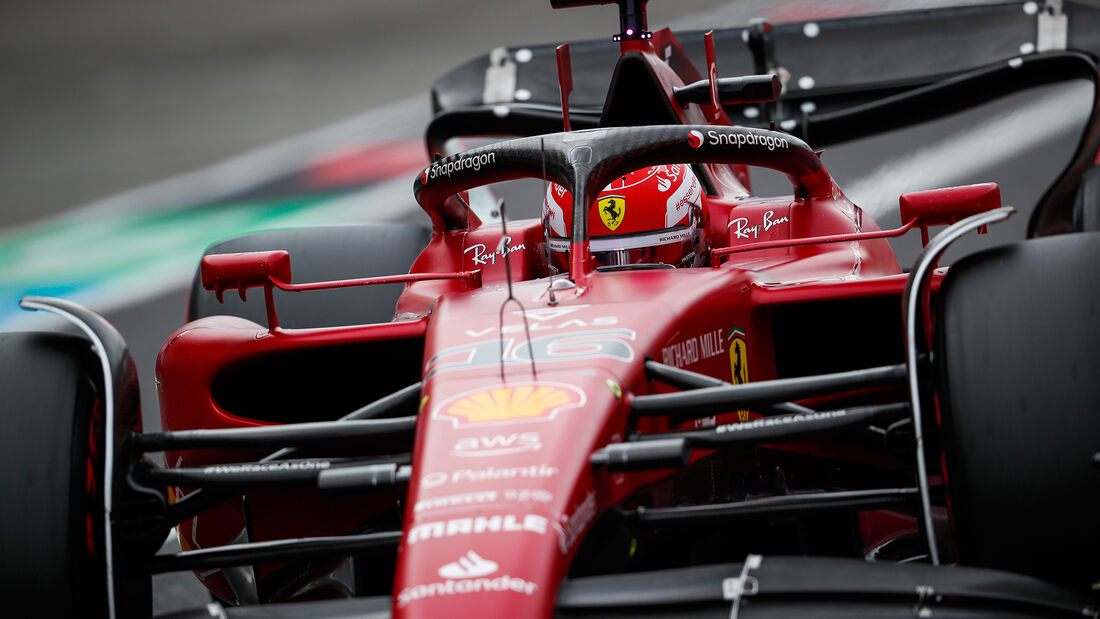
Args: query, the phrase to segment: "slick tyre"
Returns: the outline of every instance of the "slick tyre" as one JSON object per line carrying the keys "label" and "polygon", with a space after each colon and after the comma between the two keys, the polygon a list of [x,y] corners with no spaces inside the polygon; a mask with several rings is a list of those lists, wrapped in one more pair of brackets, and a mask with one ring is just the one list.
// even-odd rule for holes
{"label": "slick tyre", "polygon": [[961,563],[1017,571],[1070,585],[1086,586],[1100,580],[1100,363],[1100,232],[1045,237],[996,248],[964,258],[952,267],[940,290],[935,343],[948,493]]}
{"label": "slick tyre", "polygon": [[[430,231],[423,227],[405,224],[365,224],[361,225],[331,226],[267,231],[233,238],[210,246],[204,254],[286,250],[290,253],[293,282],[324,281],[406,273],[430,238]],[[298,293],[275,290],[275,304],[282,326],[292,328],[320,327],[392,321],[397,299],[403,287],[400,283]],[[232,290],[225,293],[224,304],[218,302],[214,294],[203,289],[197,271],[189,295],[188,320],[215,315],[231,315],[246,318],[262,325],[267,324],[262,291],[253,290],[245,303]]]}
{"label": "slick tyre", "polygon": [[0,462],[6,472],[0,479],[0,496],[4,497],[4,514],[0,522],[0,577],[9,603],[15,600],[20,616],[97,617],[107,615],[102,498],[103,409],[95,372],[99,369],[88,342],[82,338],[52,333],[0,333],[0,390],[5,406],[0,418]]}

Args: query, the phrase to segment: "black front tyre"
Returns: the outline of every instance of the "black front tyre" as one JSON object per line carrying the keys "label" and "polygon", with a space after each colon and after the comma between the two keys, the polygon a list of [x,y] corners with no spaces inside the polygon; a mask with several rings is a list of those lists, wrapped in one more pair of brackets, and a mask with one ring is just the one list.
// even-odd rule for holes
{"label": "black front tyre", "polygon": [[965,564],[1017,571],[1067,585],[1087,587],[1100,580],[1100,359],[1100,231],[1041,238],[990,249],[963,259],[952,266],[940,289],[936,352],[939,375],[945,464],[960,561]]}
{"label": "black front tyre", "polygon": [[[21,610],[21,616],[105,617],[108,610],[103,512],[104,406],[101,368],[86,339],[54,333],[0,333],[0,392],[4,407],[0,419],[0,464],[6,473],[0,479],[0,496],[5,504],[0,526],[0,582],[5,590],[4,598]],[[149,605],[149,578],[145,578],[120,601],[117,616],[148,614]]]}

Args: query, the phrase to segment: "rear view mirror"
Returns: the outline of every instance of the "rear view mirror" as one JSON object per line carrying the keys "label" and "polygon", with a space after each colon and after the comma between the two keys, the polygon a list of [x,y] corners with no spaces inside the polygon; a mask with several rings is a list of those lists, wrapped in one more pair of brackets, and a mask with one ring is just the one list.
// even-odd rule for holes
{"label": "rear view mirror", "polygon": [[[923,244],[927,245],[929,241],[927,227],[937,225],[949,225],[969,216],[1001,207],[1000,189],[996,183],[984,183],[972,185],[953,187],[907,193],[900,196],[900,221],[904,224],[914,220],[921,230]],[[978,230],[979,234],[984,234],[986,230],[984,226]]]}
{"label": "rear view mirror", "polygon": [[213,254],[203,257],[200,268],[202,284],[205,289],[214,291],[220,302],[225,289],[237,288],[242,300],[245,300],[245,292],[248,288],[261,287],[271,287],[273,279],[283,283],[291,283],[290,257],[288,252],[283,250],[223,254]]}

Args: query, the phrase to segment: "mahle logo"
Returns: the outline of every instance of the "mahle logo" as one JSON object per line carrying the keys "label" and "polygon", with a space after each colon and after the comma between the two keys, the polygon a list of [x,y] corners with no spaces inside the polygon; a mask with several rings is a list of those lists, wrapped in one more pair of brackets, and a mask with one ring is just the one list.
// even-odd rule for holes
{"label": "mahle logo", "polygon": [[503,424],[518,421],[550,420],[561,411],[582,406],[585,401],[585,394],[579,389],[570,385],[555,383],[528,383],[485,389],[457,396],[442,404],[436,411],[435,417],[451,419],[456,427],[474,424]]}

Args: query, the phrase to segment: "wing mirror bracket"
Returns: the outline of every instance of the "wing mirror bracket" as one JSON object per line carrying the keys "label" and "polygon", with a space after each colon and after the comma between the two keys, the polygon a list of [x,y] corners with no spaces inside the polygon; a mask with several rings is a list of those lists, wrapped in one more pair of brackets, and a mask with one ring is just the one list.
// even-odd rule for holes
{"label": "wing mirror bracket", "polygon": [[289,253],[284,250],[265,251],[208,255],[203,257],[200,266],[200,277],[204,288],[214,292],[219,302],[224,302],[223,293],[227,290],[236,288],[242,301],[246,301],[246,289],[263,286],[269,331],[278,328],[279,324],[274,306],[273,289],[278,284],[291,284],[291,270]]}
{"label": "wing mirror bracket", "polygon": [[[973,215],[1002,207],[999,187],[995,182],[971,185],[952,187],[907,193],[900,196],[899,201],[900,220],[904,224],[911,221],[921,228],[922,245],[927,246],[929,242],[928,226],[949,225]],[[979,234],[986,233],[986,225],[978,229]]]}

